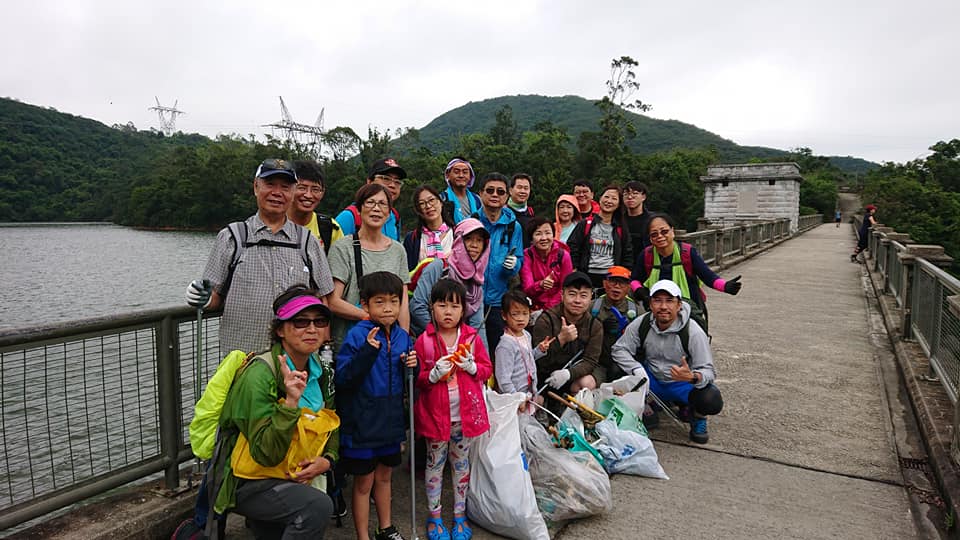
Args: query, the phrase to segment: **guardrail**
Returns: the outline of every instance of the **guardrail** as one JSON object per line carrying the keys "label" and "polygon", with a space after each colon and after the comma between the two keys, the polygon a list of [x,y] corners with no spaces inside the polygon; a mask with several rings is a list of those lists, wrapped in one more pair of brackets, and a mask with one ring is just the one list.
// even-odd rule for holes
{"label": "guardrail", "polygon": [[[690,233],[678,233],[677,238],[694,246],[706,263],[719,270],[742,261],[743,259],[791,237],[790,220],[786,218],[773,220],[761,221],[732,225],[711,226],[703,220],[700,224],[706,228]],[[800,216],[797,235],[823,223],[823,214]]]}
{"label": "guardrail", "polygon": [[[198,367],[196,349],[196,312],[183,306],[32,328],[17,329],[0,332],[0,447],[0,531],[139,479],[162,472],[166,489],[178,489],[180,464],[192,458],[187,429],[192,418],[197,368],[204,382],[214,373],[224,353],[218,346],[219,313],[205,314],[201,331],[204,343]],[[791,237],[789,220],[781,219],[709,229],[677,237],[695,245],[707,263],[722,269]],[[799,233],[822,223],[822,215],[801,217]]]}
{"label": "guardrail", "polygon": [[[196,360],[196,311],[181,307],[79,321],[43,327],[15,329],[0,333],[0,454],[0,531],[152,474],[163,472],[166,488],[175,490],[179,483],[179,464],[191,458],[187,429],[193,413]],[[202,332],[205,342],[199,368],[205,381],[215,370],[222,356],[218,343],[219,314],[205,317]]]}
{"label": "guardrail", "polygon": [[[953,259],[944,253],[943,247],[938,245],[924,245],[913,243],[908,234],[899,233],[878,223],[871,230],[868,240],[867,268],[879,276],[883,293],[891,296],[896,303],[899,319],[897,327],[900,339],[915,341],[929,361],[930,379],[939,379],[947,396],[955,406],[952,431],[951,451],[954,461],[960,463],[960,281],[942,269],[951,265]],[[863,217],[854,216],[854,226],[859,230]]]}

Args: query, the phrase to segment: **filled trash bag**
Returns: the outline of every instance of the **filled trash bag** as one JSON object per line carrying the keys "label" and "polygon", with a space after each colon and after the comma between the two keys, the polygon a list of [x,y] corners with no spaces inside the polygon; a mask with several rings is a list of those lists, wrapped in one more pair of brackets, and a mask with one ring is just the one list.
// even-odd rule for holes
{"label": "filled trash bag", "polygon": [[520,540],[549,540],[548,530],[539,509],[526,458],[521,445],[518,410],[525,397],[523,393],[502,394],[487,390],[485,395],[490,426],[489,430],[472,441],[470,451],[470,479],[467,497],[467,515],[472,522],[496,534]]}
{"label": "filled trash bag", "polygon": [[568,520],[601,514],[612,509],[612,493],[609,477],[600,464],[588,453],[557,448],[545,428],[529,415],[521,415],[520,420],[521,442],[527,459],[538,506],[547,523],[558,524]]}
{"label": "filled trash bag", "polygon": [[621,399],[618,397],[612,397],[601,402],[597,407],[598,412],[614,422],[619,429],[631,431],[647,437],[648,433],[642,422],[641,417]]}
{"label": "filled trash bag", "polygon": [[622,401],[639,416],[642,416],[646,403],[646,397],[649,387],[649,382],[645,381],[640,384],[647,377],[641,374],[624,376],[614,381],[600,385],[597,402],[600,403],[604,400],[612,397],[616,397]]}
{"label": "filled trash bag", "polygon": [[669,479],[660,464],[654,447],[650,439],[633,431],[619,429],[613,420],[605,419],[595,425],[595,432],[599,439],[593,444],[604,458],[604,467],[609,474],[621,473],[663,479]]}

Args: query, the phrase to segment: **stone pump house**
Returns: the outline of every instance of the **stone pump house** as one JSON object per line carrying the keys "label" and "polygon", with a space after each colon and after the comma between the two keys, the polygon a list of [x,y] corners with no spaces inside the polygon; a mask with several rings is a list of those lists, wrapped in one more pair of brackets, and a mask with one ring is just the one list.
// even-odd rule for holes
{"label": "stone pump house", "polygon": [[704,186],[704,218],[711,225],[718,225],[783,218],[789,218],[791,233],[798,231],[799,217],[800,184],[803,180],[798,164],[788,163],[724,164],[707,167],[707,175],[699,177]]}

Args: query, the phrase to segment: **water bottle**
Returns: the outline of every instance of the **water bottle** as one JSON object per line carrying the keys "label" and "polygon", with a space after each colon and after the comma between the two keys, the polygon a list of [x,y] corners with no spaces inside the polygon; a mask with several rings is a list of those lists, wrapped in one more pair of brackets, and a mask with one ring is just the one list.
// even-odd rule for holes
{"label": "water bottle", "polygon": [[320,357],[321,365],[325,368],[333,368],[333,350],[331,342],[327,342],[321,347],[320,352]]}

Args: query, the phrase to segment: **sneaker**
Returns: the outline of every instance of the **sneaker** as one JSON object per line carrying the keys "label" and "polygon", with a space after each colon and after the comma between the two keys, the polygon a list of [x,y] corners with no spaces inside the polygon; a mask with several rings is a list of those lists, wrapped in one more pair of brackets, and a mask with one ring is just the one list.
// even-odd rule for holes
{"label": "sneaker", "polygon": [[689,435],[691,441],[700,444],[705,444],[708,442],[707,419],[704,417],[692,417],[690,424],[691,425]]}
{"label": "sneaker", "polygon": [[375,540],[405,540],[404,538],[396,528],[393,524],[385,529],[378,529],[375,535]]}

